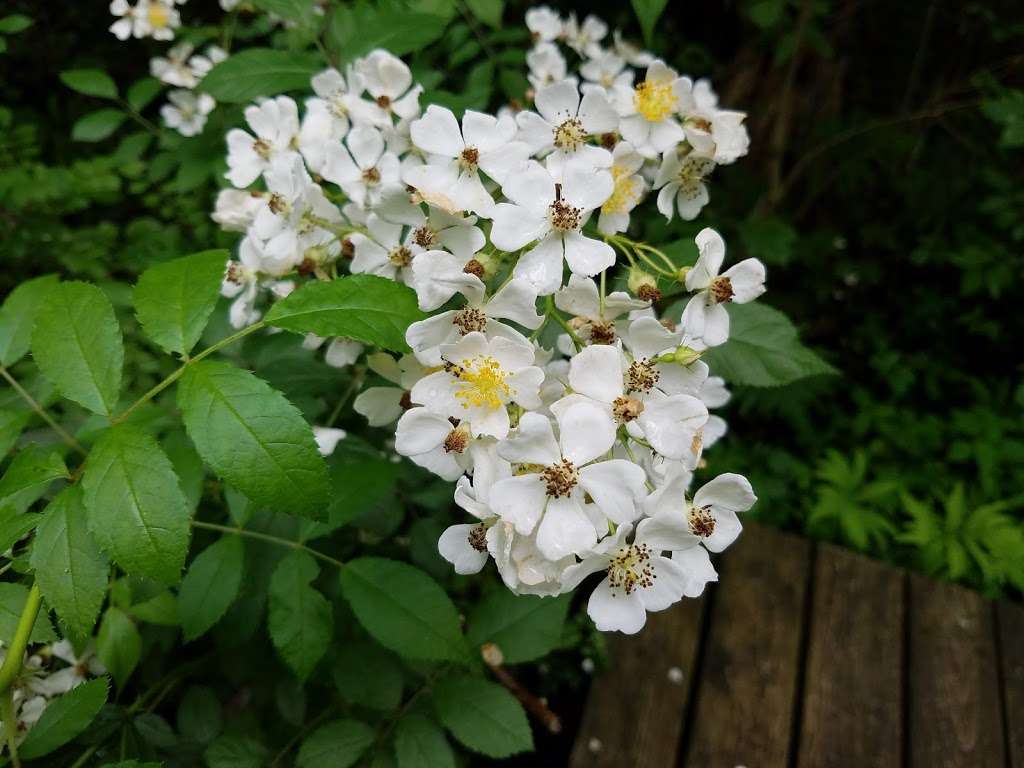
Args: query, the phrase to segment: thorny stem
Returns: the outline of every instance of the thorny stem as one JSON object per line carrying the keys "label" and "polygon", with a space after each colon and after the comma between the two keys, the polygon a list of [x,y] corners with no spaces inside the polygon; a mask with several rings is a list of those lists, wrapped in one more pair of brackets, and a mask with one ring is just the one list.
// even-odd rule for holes
{"label": "thorny stem", "polygon": [[120,414],[111,419],[112,424],[117,424],[123,421],[133,412],[142,405],[149,401],[180,378],[189,366],[205,358],[215,352],[266,326],[266,322],[262,321],[249,326],[214,344],[183,363],[180,367],[152,388]]}
{"label": "thorny stem", "polygon": [[4,378],[21,398],[55,431],[68,446],[84,456],[87,452],[76,439],[59,425],[32,396],[13,378],[5,367],[0,364],[0,377]]}
{"label": "thorny stem", "polygon": [[344,562],[311,548],[300,542],[282,538],[273,535],[247,529],[193,520],[190,524],[195,528],[218,531],[224,533],[229,533],[272,543],[281,546],[303,551],[318,559],[340,568],[344,568],[346,564]]}

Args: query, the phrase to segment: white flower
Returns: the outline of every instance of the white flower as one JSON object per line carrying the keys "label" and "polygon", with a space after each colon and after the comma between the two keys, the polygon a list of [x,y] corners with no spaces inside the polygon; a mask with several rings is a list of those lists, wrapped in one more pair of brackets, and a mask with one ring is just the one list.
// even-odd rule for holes
{"label": "white flower", "polygon": [[106,674],[107,670],[97,657],[94,643],[90,641],[80,656],[76,654],[72,644],[67,640],[61,640],[50,646],[49,651],[53,656],[65,662],[68,666],[46,674],[34,675],[27,680],[27,687],[33,692],[51,698],[68,692],[89,678]]}
{"label": "white flower", "polygon": [[715,168],[715,160],[693,154],[681,156],[673,150],[665,154],[654,182],[654,188],[661,188],[656,201],[658,209],[670,222],[677,207],[681,218],[687,221],[694,220],[710,199],[704,180]]}
{"label": "white flower", "polygon": [[132,36],[134,26],[135,8],[130,5],[126,0],[112,0],[109,6],[110,13],[119,18],[109,27],[109,31],[113,33],[119,40],[126,40]]}
{"label": "white flower", "polygon": [[352,273],[361,273],[372,274],[403,282],[411,285],[413,280],[412,267],[414,253],[401,239],[402,226],[385,221],[375,214],[369,214],[366,225],[369,234],[355,233],[349,237],[354,249],[354,255],[350,267]]}
{"label": "white flower", "polygon": [[203,93],[197,94],[189,90],[177,89],[169,92],[168,97],[170,104],[166,104],[161,107],[160,113],[166,125],[171,128],[175,129],[184,136],[189,137],[197,135],[201,133],[207,121],[207,116],[216,106],[215,100],[207,94]]}
{"label": "white flower", "polygon": [[[468,447],[472,466],[472,480],[465,476],[458,478],[454,495],[455,503],[475,517],[478,522],[467,524],[457,524],[446,529],[438,540],[438,552],[454,566],[455,572],[464,575],[478,573],[486,563],[490,548],[498,560],[502,554],[496,546],[515,535],[499,536],[502,530],[493,530],[494,525],[498,522],[488,503],[490,489],[498,480],[511,476],[511,465],[496,455],[494,441],[475,441]],[[505,570],[502,562],[498,570]]]}
{"label": "white flower", "polygon": [[415,407],[406,411],[399,419],[396,430],[395,450],[401,455],[408,457],[418,465],[449,481],[457,480],[468,468],[469,456],[466,452],[473,437],[467,424],[432,411],[425,407]]}
{"label": "white flower", "polygon": [[400,182],[400,164],[396,155],[386,151],[384,139],[379,131],[370,126],[358,126],[349,131],[344,144],[339,143],[327,146],[322,173],[324,178],[337,184],[357,204],[366,208],[372,207],[380,198],[385,187],[396,185]]}
{"label": "white flower", "polygon": [[371,110],[376,123],[390,123],[392,113],[399,118],[413,118],[419,113],[418,99],[423,87],[417,85],[413,86],[411,73],[407,65],[400,59],[384,50],[376,49],[355,64],[356,71],[361,75],[366,89],[375,99],[375,105]]}
{"label": "white flower", "polygon": [[472,303],[479,303],[484,296],[485,286],[481,279],[467,268],[467,262],[452,254],[441,250],[431,250],[415,255],[412,264],[412,286],[416,291],[420,309],[427,312],[436,310],[456,294],[460,293]]}
{"label": "white flower", "polygon": [[229,172],[225,175],[234,186],[240,188],[247,187],[269,168],[274,160],[294,154],[294,147],[299,131],[298,111],[295,102],[290,97],[280,96],[246,108],[245,117],[256,138],[242,129],[231,129],[227,135]]}
{"label": "white flower", "polygon": [[491,242],[502,251],[515,251],[536,240],[537,244],[517,261],[513,273],[530,281],[541,296],[553,293],[561,286],[563,257],[573,273],[592,277],[615,263],[615,251],[606,243],[585,236],[580,232],[592,210],[607,200],[613,189],[613,181],[610,173],[571,164],[566,167],[563,179],[559,184],[544,167],[532,161],[524,170],[511,174],[502,189],[512,203],[500,203],[495,206]]}
{"label": "white flower", "polygon": [[[528,68],[527,78],[534,89],[538,91],[547,86],[567,79],[567,62],[556,44],[548,42],[543,42],[538,44],[525,55]],[[570,82],[575,83],[575,78],[569,78]]]}
{"label": "white flower", "polygon": [[198,82],[198,78],[189,65],[189,59],[194,50],[194,46],[186,41],[169,48],[166,57],[155,57],[150,62],[150,74],[166,84],[182,88],[194,88]]}
{"label": "white flower", "polygon": [[[280,276],[290,271],[293,266],[290,261],[276,262],[266,251],[261,241],[254,237],[247,235],[239,245],[239,261],[229,261],[221,290],[223,296],[235,299],[229,310],[229,317],[231,325],[236,328],[242,328],[259,320],[261,313],[256,307],[259,290],[265,279]],[[270,280],[270,286],[274,287],[275,283]]]}
{"label": "white flower", "polygon": [[[563,575],[563,584],[566,589],[574,588],[589,574],[604,570],[606,575],[593,592],[588,602],[588,613],[599,630],[635,634],[645,625],[647,613],[664,610],[682,598],[699,596],[708,582],[717,580],[717,575],[710,563],[706,552],[697,545],[696,540],[676,518],[651,517],[639,522],[633,543],[625,541],[632,529],[629,525],[622,525],[613,536],[604,540],[578,564],[569,567]],[[672,552],[672,558],[662,555],[665,550]]]}
{"label": "white flower", "polygon": [[151,37],[156,40],[170,40],[174,38],[174,29],[180,26],[180,14],[174,7],[174,3],[167,0],[139,0],[134,10],[133,27],[132,33],[135,38]]}
{"label": "white flower", "polygon": [[527,11],[525,17],[526,25],[535,41],[551,42],[557,39],[564,34],[564,23],[558,13],[547,6],[536,6]]}
{"label": "white flower", "polygon": [[451,213],[431,205],[426,216],[419,202],[413,202],[413,198],[419,200],[420,194],[415,192],[411,195],[403,188],[397,187],[383,192],[380,202],[375,208],[375,213],[382,219],[398,224],[402,224],[410,228],[407,244],[414,254],[442,248],[456,255],[465,263],[485,245],[486,239],[481,229],[477,225],[477,216],[463,216]]}
{"label": "white flower", "polygon": [[[355,363],[364,350],[364,346],[360,343],[351,339],[339,336],[334,338],[328,343],[325,351],[324,360],[327,365],[336,368],[344,368]],[[308,332],[303,341],[302,347],[309,350],[318,350],[327,339]]]}
{"label": "white flower", "polygon": [[645,500],[645,510],[648,515],[684,524],[692,535],[698,537],[705,547],[712,552],[721,552],[737,539],[743,527],[736,513],[748,511],[757,499],[748,480],[739,474],[724,473],[708,482],[693,495],[692,501],[687,502],[686,489],[689,479],[681,473],[673,476]]}
{"label": "white flower", "polygon": [[534,351],[531,345],[519,343],[500,337],[489,340],[483,333],[473,331],[453,344],[441,346],[441,357],[447,364],[444,370],[430,374],[416,383],[411,391],[411,400],[447,417],[454,417],[468,422],[472,436],[487,435],[502,439],[508,434],[510,423],[507,406],[511,401],[526,409],[539,408],[538,388],[543,379],[543,371],[534,365]]}
{"label": "white flower", "polygon": [[613,34],[613,47],[616,53],[620,56],[630,65],[636,67],[647,67],[655,60],[655,56],[651,53],[640,48],[623,38],[619,30],[615,30]]}
{"label": "white flower", "polygon": [[595,57],[583,62],[580,67],[580,73],[584,79],[603,88],[608,89],[617,86],[631,87],[633,83],[633,71],[625,69],[625,59],[614,51],[599,51]]}
{"label": "white flower", "polygon": [[609,520],[619,524],[631,522],[640,514],[636,504],[644,497],[644,472],[639,466],[619,459],[597,460],[609,451],[615,440],[615,429],[598,406],[580,401],[559,414],[559,442],[555,439],[549,419],[537,413],[524,413],[515,432],[498,446],[499,455],[532,470],[496,483],[491,494],[491,508],[505,521],[513,524],[519,534],[528,535],[536,531],[536,545],[547,560],[557,560],[571,554],[585,552],[596,544],[599,534],[605,534]]}
{"label": "white flower", "polygon": [[326,158],[328,145],[338,144],[350,130],[350,119],[365,122],[372,118],[368,104],[359,97],[363,89],[362,78],[350,68],[345,76],[332,67],[312,77],[312,87],[317,96],[306,100],[306,112],[303,118],[298,141],[300,150],[312,170],[318,173],[322,171]]}
{"label": "white flower", "polygon": [[699,357],[705,346],[686,335],[683,329],[670,330],[652,316],[633,318],[623,337],[624,344],[634,358],[632,374],[641,388],[655,387],[667,395],[682,394],[697,395],[708,376],[709,368]]}
{"label": "white flower", "polygon": [[265,193],[261,192],[230,188],[220,190],[216,199],[214,212],[210,217],[226,231],[237,232],[245,232],[251,224],[256,214],[262,207]]}
{"label": "white flower", "polygon": [[[633,298],[623,291],[614,291],[606,295],[602,303],[596,281],[571,273],[568,283],[555,294],[555,304],[558,309],[573,315],[572,325],[579,337],[585,341],[593,341],[601,343],[610,343],[616,336],[615,319],[628,312],[642,309],[649,306],[649,302]],[[574,354],[574,345],[566,333],[559,337],[559,347],[566,355]]]}
{"label": "white flower", "polygon": [[607,150],[587,143],[587,136],[615,131],[619,119],[601,91],[588,91],[581,97],[576,84],[569,81],[562,81],[539,89],[534,100],[537,112],[523,111],[516,116],[519,129],[518,139],[526,144],[532,153],[539,154],[553,150],[551,162],[560,165],[571,159],[599,168],[611,166],[611,155]]}
{"label": "white flower", "polygon": [[411,355],[404,355],[397,361],[386,353],[374,353],[367,356],[368,368],[396,386],[375,386],[369,388],[356,397],[353,406],[355,411],[366,418],[370,426],[378,427],[394,423],[410,405],[408,398],[412,387],[425,373],[423,366]]}
{"label": "white flower", "polygon": [[609,198],[602,204],[597,229],[604,234],[614,234],[629,229],[630,213],[643,197],[646,189],[645,179],[638,173],[645,160],[628,142],[619,142],[613,152],[613,164],[610,170],[614,183],[613,191]]}
{"label": "white flower", "polygon": [[621,116],[619,131],[624,139],[632,143],[637,150],[646,157],[653,157],[674,148],[686,135],[677,119],[678,114],[692,103],[692,80],[681,76],[658,59],[649,65],[644,80],[632,88],[620,84],[611,90],[613,102]]}
{"label": "white flower", "polygon": [[704,228],[695,238],[700,255],[695,265],[687,274],[685,283],[688,290],[697,292],[689,301],[683,312],[682,323],[693,334],[709,346],[716,346],[726,342],[729,334],[729,316],[724,304],[731,301],[740,304],[754,300],[765,291],[765,266],[755,258],[745,259],[719,275],[725,254],[725,245],[720,235],[710,228]]}
{"label": "white flower", "polygon": [[543,318],[536,313],[537,293],[530,283],[522,279],[512,279],[490,298],[485,301],[478,300],[459,310],[450,310],[411,324],[406,333],[406,341],[422,364],[429,366],[442,366],[441,347],[455,342],[462,336],[474,331],[484,332],[489,338],[501,336],[522,344],[530,343],[519,332],[498,320],[506,319],[532,329],[539,327]]}
{"label": "white flower", "polygon": [[608,27],[606,23],[594,15],[587,15],[582,25],[579,24],[575,13],[571,13],[565,24],[565,42],[580,55],[592,56],[601,50],[597,44],[607,35]]}
{"label": "white flower", "polygon": [[484,215],[489,215],[495,203],[480,179],[479,170],[501,184],[510,170],[523,164],[530,153],[526,145],[512,140],[516,133],[516,122],[510,118],[501,119],[467,109],[463,115],[461,130],[452,112],[447,108],[430,105],[422,117],[412,122],[410,128],[413,143],[429,155],[427,164],[407,168],[402,179],[418,190],[425,199],[437,201],[441,195],[447,195],[451,202],[450,212],[464,210]]}
{"label": "white flower", "polygon": [[749,146],[749,135],[744,124],[746,113],[719,109],[717,105],[717,97],[706,78],[696,82],[693,87],[693,105],[685,111],[683,126],[688,140],[696,153],[710,157],[718,164],[729,164],[747,153]]}
{"label": "white flower", "polygon": [[203,54],[192,55],[188,60],[188,64],[194,77],[198,81],[205,77],[214,66],[225,60],[228,56],[227,52],[218,46],[214,45],[210,45],[206,49]]}

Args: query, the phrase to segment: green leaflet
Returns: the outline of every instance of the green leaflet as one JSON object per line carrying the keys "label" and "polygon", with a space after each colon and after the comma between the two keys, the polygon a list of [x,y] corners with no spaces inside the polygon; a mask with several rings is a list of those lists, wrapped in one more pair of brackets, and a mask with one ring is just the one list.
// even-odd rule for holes
{"label": "green leaflet", "polygon": [[189,366],[178,387],[178,401],[188,433],[202,458],[218,474],[259,505],[277,511],[314,518],[325,517],[329,493],[326,466],[317,449],[311,429],[299,412],[285,397],[254,375],[225,363],[205,361]]}
{"label": "green leaflet", "polygon": [[82,490],[77,486],[69,486],[54,498],[44,512],[38,527],[30,561],[46,603],[54,608],[69,634],[78,642],[90,636],[106,593],[108,570],[107,560],[88,532],[86,522],[86,511],[82,502]]}
{"label": "green leaflet", "polygon": [[46,275],[20,283],[7,297],[0,308],[0,364],[9,367],[23,357],[29,350],[33,326],[40,305],[44,297],[59,281],[57,275]]}
{"label": "green leaflet", "polygon": [[99,628],[96,644],[98,657],[116,682],[119,689],[123,687],[140,660],[142,648],[140,635],[134,624],[127,614],[115,607],[109,607],[105,612]]}
{"label": "green leaflet", "polygon": [[203,90],[220,102],[231,103],[246,103],[260,96],[269,96],[292,90],[308,88],[310,77],[323,68],[322,58],[318,55],[263,48],[248,48],[232,55],[215,66],[203,79]]}
{"label": "green leaflet", "polygon": [[476,606],[470,616],[467,637],[472,647],[476,648],[487,642],[495,643],[501,650],[506,663],[519,663],[541,658],[555,648],[559,642],[572,595],[554,597],[518,596],[505,589],[498,589],[493,591]]}
{"label": "green leaflet", "polygon": [[296,761],[297,768],[320,768],[328,765],[332,768],[348,768],[356,763],[373,742],[375,737],[375,731],[363,723],[353,720],[336,720],[320,727],[305,740],[299,750]]}
{"label": "green leaflet", "polygon": [[43,375],[52,382],[62,395],[97,413],[108,415],[112,413],[119,395],[124,354],[121,332],[108,299],[97,286],[79,282],[55,284],[45,295],[38,310],[31,342],[33,356]]}
{"label": "green leaflet", "polygon": [[114,81],[106,72],[96,69],[76,69],[62,71],[59,76],[61,81],[68,87],[77,92],[87,95],[103,98],[116,99],[118,95],[117,87]]}
{"label": "green leaflet", "polygon": [[86,730],[106,702],[108,691],[108,683],[104,677],[83,683],[53,700],[47,707],[40,718],[28,733],[18,750],[20,758],[33,759],[47,755],[68,742]]}
{"label": "green leaflet", "polygon": [[236,535],[224,535],[198,555],[192,562],[182,581],[178,598],[178,609],[185,640],[190,641],[204,634],[221,618],[237,597],[242,579],[244,563],[244,548],[240,537]]}
{"label": "green leaflet", "polygon": [[418,309],[414,290],[399,283],[378,276],[359,274],[325,282],[321,281],[309,283],[272,306],[266,317],[267,322],[278,327],[302,333],[314,333],[320,336],[342,336],[397,352],[409,350],[405,340],[405,333],[411,323],[424,319],[426,315]]}
{"label": "green leaflet", "polygon": [[318,576],[320,570],[313,557],[304,552],[296,550],[286,555],[278,564],[270,580],[268,626],[273,645],[301,682],[307,678],[326,651],[333,634],[333,616],[330,602],[309,584]]}
{"label": "green leaflet", "polygon": [[217,302],[229,252],[221,249],[205,251],[176,259],[151,267],[142,274],[133,292],[133,300],[138,318],[147,336],[169,353],[188,354],[198,341]]}
{"label": "green leaflet", "polygon": [[35,445],[29,445],[14,457],[0,481],[0,501],[30,488],[47,484],[59,478],[69,478],[70,474],[58,453]]}
{"label": "green leaflet", "polygon": [[397,725],[395,735],[395,753],[399,768],[454,768],[456,764],[452,749],[442,729],[430,719],[422,715],[413,714],[403,717]]}
{"label": "green leaflet", "polygon": [[463,744],[473,750],[494,758],[502,758],[534,748],[532,736],[522,705],[502,686],[480,678],[465,676],[455,676],[443,679],[435,686],[433,699],[435,712],[448,730]]}

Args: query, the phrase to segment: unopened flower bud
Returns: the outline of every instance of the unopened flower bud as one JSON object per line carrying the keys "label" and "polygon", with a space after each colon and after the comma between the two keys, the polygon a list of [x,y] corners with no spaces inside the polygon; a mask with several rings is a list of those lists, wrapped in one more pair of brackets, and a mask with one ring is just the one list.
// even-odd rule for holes
{"label": "unopened flower bud", "polygon": [[661,298],[661,293],[657,286],[657,281],[654,276],[639,267],[633,267],[630,270],[627,282],[628,289],[642,300],[654,302]]}
{"label": "unopened flower bud", "polygon": [[695,362],[700,359],[702,352],[691,348],[687,346],[679,346],[673,354],[673,361],[682,366],[687,366]]}

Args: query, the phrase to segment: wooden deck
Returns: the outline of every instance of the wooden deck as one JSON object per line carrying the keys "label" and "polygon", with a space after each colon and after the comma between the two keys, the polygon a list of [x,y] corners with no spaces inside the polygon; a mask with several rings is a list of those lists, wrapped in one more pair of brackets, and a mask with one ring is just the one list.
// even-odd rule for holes
{"label": "wooden deck", "polygon": [[820,544],[751,525],[733,548],[717,560],[721,580],[699,600],[685,600],[667,611],[651,615],[645,629],[635,637],[617,636],[611,643],[612,662],[609,671],[594,680],[570,761],[571,768],[864,768],[1024,768],[1024,606],[992,602],[971,591],[900,571],[834,546]]}

